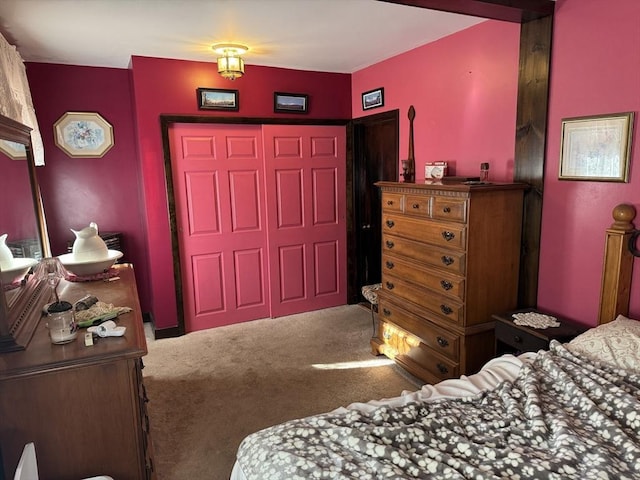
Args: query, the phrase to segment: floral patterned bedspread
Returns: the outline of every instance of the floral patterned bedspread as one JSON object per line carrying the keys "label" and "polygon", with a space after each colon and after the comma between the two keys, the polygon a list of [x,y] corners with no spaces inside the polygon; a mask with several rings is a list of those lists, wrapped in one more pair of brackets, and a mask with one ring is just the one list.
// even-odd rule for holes
{"label": "floral patterned bedspread", "polygon": [[640,479],[640,375],[611,368],[574,355],[554,340],[548,352],[540,353],[532,363],[524,366],[514,382],[505,382],[479,396],[408,404],[396,409],[381,407],[372,412],[328,413],[291,421],[254,433],[244,440],[238,451],[238,461],[248,480],[309,479],[403,479],[407,478],[470,479],[475,480],[505,478],[517,480],[532,479]]}

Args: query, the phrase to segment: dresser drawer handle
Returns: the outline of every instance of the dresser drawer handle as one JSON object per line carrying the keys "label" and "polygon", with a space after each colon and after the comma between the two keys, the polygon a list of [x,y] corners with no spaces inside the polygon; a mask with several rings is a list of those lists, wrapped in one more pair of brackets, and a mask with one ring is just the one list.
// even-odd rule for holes
{"label": "dresser drawer handle", "polygon": [[420,204],[418,203],[414,203],[412,206],[413,209],[418,209],[420,208]]}
{"label": "dresser drawer handle", "polygon": [[392,200],[388,200],[387,203],[388,206],[392,206],[394,203],[394,201]]}
{"label": "dresser drawer handle", "polygon": [[395,223],[391,220],[387,220],[386,223],[387,227],[392,228],[394,227]]}
{"label": "dresser drawer handle", "polygon": [[391,315],[391,311],[389,309],[385,308],[383,308],[383,314],[388,317]]}
{"label": "dresser drawer handle", "polygon": [[449,213],[451,212],[451,208],[447,206],[448,207],[444,207],[443,210],[444,213]]}
{"label": "dresser drawer handle", "polygon": [[438,362],[437,367],[438,369],[441,374],[446,374],[448,373],[448,369],[445,364],[439,363]]}
{"label": "dresser drawer handle", "polygon": [[394,284],[391,282],[387,281],[386,284],[387,289],[389,290],[393,290],[394,288]]}
{"label": "dresser drawer handle", "polygon": [[441,259],[442,263],[448,266],[454,263],[454,259],[452,257],[448,256],[442,256]]}
{"label": "dresser drawer handle", "polygon": [[437,338],[437,342],[439,346],[444,348],[448,346],[449,344],[449,343],[445,338],[438,336]]}
{"label": "dresser drawer handle", "polygon": [[448,315],[452,313],[453,311],[454,310],[450,307],[444,304],[443,303],[440,307],[441,311],[446,315]]}
{"label": "dresser drawer handle", "polygon": [[448,231],[444,231],[442,232],[442,236],[446,241],[450,241],[454,239],[455,237],[455,233]]}
{"label": "dresser drawer handle", "polygon": [[441,280],[440,283],[441,287],[445,290],[447,291],[453,288],[453,284],[450,282],[445,280]]}
{"label": "dresser drawer handle", "polygon": [[390,261],[386,261],[386,267],[389,269],[393,269],[395,265],[394,264],[394,263]]}
{"label": "dresser drawer handle", "polygon": [[394,242],[388,240],[384,243],[386,243],[387,248],[391,249],[394,248]]}
{"label": "dresser drawer handle", "polygon": [[516,335],[515,334],[514,338],[513,338],[515,343],[522,343],[522,338],[520,336]]}

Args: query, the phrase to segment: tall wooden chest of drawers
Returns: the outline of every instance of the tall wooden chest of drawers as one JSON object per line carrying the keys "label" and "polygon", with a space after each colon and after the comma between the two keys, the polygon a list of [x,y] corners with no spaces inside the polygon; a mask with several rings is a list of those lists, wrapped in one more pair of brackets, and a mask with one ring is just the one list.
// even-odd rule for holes
{"label": "tall wooden chest of drawers", "polygon": [[409,372],[428,383],[436,383],[444,379],[474,373],[494,354],[494,328],[492,313],[516,309],[517,303],[524,184],[483,184],[479,185],[449,184],[442,185],[377,182],[382,192],[382,288],[379,292],[379,319],[376,336],[371,341],[373,352],[393,358]]}

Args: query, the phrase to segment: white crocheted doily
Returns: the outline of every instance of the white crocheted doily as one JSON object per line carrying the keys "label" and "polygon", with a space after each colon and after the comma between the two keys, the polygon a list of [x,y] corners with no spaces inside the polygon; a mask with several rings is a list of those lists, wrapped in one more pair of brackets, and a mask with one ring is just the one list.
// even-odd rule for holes
{"label": "white crocheted doily", "polygon": [[530,327],[538,329],[544,329],[550,327],[558,327],[560,324],[556,317],[544,314],[532,312],[526,312],[522,313],[516,313],[512,315],[515,324],[517,325]]}

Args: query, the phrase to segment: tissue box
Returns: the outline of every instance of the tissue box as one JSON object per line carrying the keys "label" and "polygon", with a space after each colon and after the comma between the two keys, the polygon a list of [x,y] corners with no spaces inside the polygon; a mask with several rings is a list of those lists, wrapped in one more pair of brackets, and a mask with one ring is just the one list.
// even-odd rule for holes
{"label": "tissue box", "polygon": [[437,180],[441,179],[447,175],[448,166],[446,162],[426,162],[425,165],[425,180]]}

